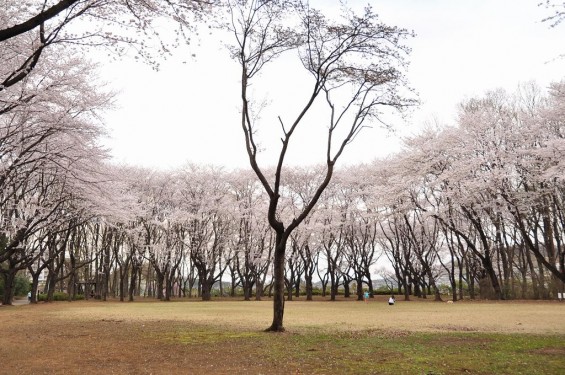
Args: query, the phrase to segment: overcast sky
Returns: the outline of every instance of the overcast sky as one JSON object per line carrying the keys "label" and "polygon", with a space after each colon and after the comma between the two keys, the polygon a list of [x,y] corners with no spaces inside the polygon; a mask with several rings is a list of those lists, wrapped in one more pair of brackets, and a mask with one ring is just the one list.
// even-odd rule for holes
{"label": "overcast sky", "polygon": [[[414,30],[417,36],[406,43],[412,48],[408,77],[411,85],[418,93],[422,103],[405,121],[399,117],[392,120],[397,131],[392,135],[378,128],[366,129],[345,153],[342,163],[366,162],[398,150],[399,136],[417,132],[425,123],[435,120],[445,124],[453,124],[458,103],[467,98],[481,95],[488,90],[503,88],[513,92],[519,84],[534,80],[542,87],[565,78],[565,58],[558,58],[565,50],[565,24],[553,29],[540,21],[550,13],[547,9],[537,6],[539,0],[374,0],[369,2],[385,23]],[[118,93],[117,108],[105,117],[111,137],[106,143],[117,162],[163,168],[172,168],[188,162],[213,164],[236,168],[248,166],[238,114],[239,94],[237,65],[232,62],[219,42],[203,35],[199,44],[175,52],[175,57],[163,63],[160,71],[154,72],[148,66],[128,60],[103,65],[100,76]],[[292,149],[288,159],[291,164],[313,164],[323,160],[323,150],[308,145],[314,135],[306,134]],[[268,129],[261,134],[265,149],[262,164],[273,164],[269,154],[280,135]],[[267,83],[274,93],[269,99],[292,96],[299,86],[286,87],[275,79]],[[296,75],[292,67],[278,64],[278,78],[288,78]],[[338,1],[320,0],[314,3],[329,6],[328,13],[334,11]],[[366,1],[348,1],[353,7],[365,5]],[[281,96],[274,94],[279,87],[285,90]],[[287,108],[277,99],[278,108]]]}

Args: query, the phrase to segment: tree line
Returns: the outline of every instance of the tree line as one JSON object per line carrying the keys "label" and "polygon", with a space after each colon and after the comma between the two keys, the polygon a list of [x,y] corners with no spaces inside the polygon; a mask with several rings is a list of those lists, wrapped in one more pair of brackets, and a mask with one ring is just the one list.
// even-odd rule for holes
{"label": "tree line", "polygon": [[[285,293],[288,300],[302,291],[311,300],[315,281],[321,282],[322,292],[334,300],[339,289],[360,299],[365,288],[371,292],[376,277],[408,299],[413,296],[441,298],[440,284],[448,284],[454,301],[464,297],[502,299],[525,298],[554,298],[563,291],[565,250],[562,243],[565,225],[563,176],[565,83],[554,83],[546,94],[533,85],[524,85],[514,95],[499,90],[461,104],[457,126],[430,128],[406,141],[403,151],[384,160],[339,169],[309,217],[290,235],[285,262]],[[37,163],[19,183],[4,184],[2,211],[2,274],[8,287],[19,270],[27,270],[32,277],[35,292],[43,269],[47,275],[44,291],[49,296],[62,287],[73,298],[80,288],[103,299],[115,296],[127,301],[143,294],[164,300],[191,295],[211,300],[213,285],[223,280],[231,285],[229,293],[241,288],[245,299],[261,299],[272,282],[273,252],[276,235],[264,217],[269,200],[251,170],[228,171],[218,167],[188,164],[171,172],[97,163],[96,152],[86,164],[77,159],[72,164],[88,169],[90,179],[99,176],[95,184],[71,167],[57,169],[50,162]],[[324,168],[292,167],[282,182],[280,220],[291,218],[309,202],[324,174]],[[4,303],[10,303],[10,294],[5,292]],[[44,151],[48,142],[38,147]],[[92,175],[95,166],[101,171]]]}
{"label": "tree line", "polygon": [[[379,120],[381,105],[401,109],[416,102],[400,92],[405,87],[402,69],[407,48],[400,42],[412,34],[404,29],[382,25],[369,7],[361,16],[345,11],[348,23],[334,24],[302,2],[256,1],[226,1],[232,19],[226,28],[237,40],[230,52],[242,68],[242,126],[252,170],[229,171],[213,166],[187,165],[172,172],[111,165],[99,139],[105,133],[100,114],[112,107],[113,96],[94,75],[96,67],[82,56],[82,48],[103,47],[120,54],[132,49],[153,64],[152,48],[167,52],[171,45],[161,43],[152,24],[159,16],[174,20],[187,40],[192,18],[204,15],[211,4],[201,1],[142,2],[61,0],[25,7],[9,3],[1,13],[0,88],[0,274],[4,283],[3,304],[11,303],[16,274],[27,271],[32,279],[32,298],[36,297],[41,276],[47,274],[42,290],[50,301],[57,290],[66,290],[72,300],[79,292],[105,299],[114,295],[125,301],[144,294],[164,300],[193,293],[205,300],[210,299],[214,283],[229,281],[232,292],[241,287],[245,299],[260,298],[274,289],[275,301],[284,293],[289,300],[303,287],[307,299],[311,299],[315,279],[332,300],[340,289],[360,299],[365,288],[371,291],[376,277],[407,298],[432,296],[441,300],[441,284],[448,283],[454,300],[462,298],[551,298],[564,288],[563,152],[564,82],[556,82],[545,92],[529,84],[512,94],[497,90],[462,103],[456,123],[449,127],[432,127],[405,141],[402,152],[370,164],[335,168],[336,160],[370,120]],[[288,51],[296,52],[305,71],[313,77],[313,88],[297,118],[287,124],[279,117],[283,140],[277,166],[262,169],[257,162],[257,113],[247,89],[265,65]],[[317,167],[283,167],[287,147],[294,132],[318,97],[326,101],[328,120],[326,165]],[[272,330],[282,330],[282,307],[276,307]],[[84,31],[75,20],[92,22],[98,26]],[[345,126],[341,140],[335,135],[339,125]],[[288,29],[285,19],[297,22],[296,28]],[[343,88],[354,94],[348,97],[340,93]]]}

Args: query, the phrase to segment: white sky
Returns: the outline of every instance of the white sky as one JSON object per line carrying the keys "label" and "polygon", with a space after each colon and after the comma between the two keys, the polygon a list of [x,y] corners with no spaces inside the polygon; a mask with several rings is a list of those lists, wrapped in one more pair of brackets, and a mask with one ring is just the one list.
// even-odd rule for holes
{"label": "white sky", "polygon": [[[519,84],[534,80],[542,87],[565,78],[565,58],[557,58],[565,52],[565,24],[553,29],[540,21],[550,13],[546,8],[536,6],[540,0],[374,0],[369,2],[385,23],[415,30],[417,36],[406,43],[412,48],[408,77],[411,85],[419,94],[422,105],[405,121],[398,117],[392,120],[398,132],[392,135],[377,127],[366,129],[345,152],[342,163],[366,162],[398,150],[398,136],[417,132],[419,127],[436,119],[441,123],[454,123],[457,104],[466,98],[482,95],[485,91],[498,88],[514,91]],[[128,60],[105,64],[100,74],[118,93],[118,109],[108,114],[106,118],[111,137],[106,144],[117,162],[162,168],[172,168],[188,162],[221,165],[231,168],[248,168],[238,110],[239,102],[239,71],[219,42],[203,36],[199,45],[175,51],[175,57],[164,62],[160,71],[154,72],[148,66]],[[292,102],[285,99],[299,96],[300,84],[292,81],[297,72],[284,61],[277,64],[275,77],[265,82],[270,87],[269,98],[276,109],[265,113],[265,121],[269,115],[286,117],[293,115]],[[323,160],[324,150],[316,145],[308,146],[317,136],[305,132],[292,148],[288,159],[290,164],[313,164]],[[280,137],[278,122],[276,127],[261,130],[262,143],[266,148],[262,164],[273,164],[271,151]],[[315,2],[335,10],[338,0],[319,0]],[[351,6],[364,6],[368,1],[350,1]]]}

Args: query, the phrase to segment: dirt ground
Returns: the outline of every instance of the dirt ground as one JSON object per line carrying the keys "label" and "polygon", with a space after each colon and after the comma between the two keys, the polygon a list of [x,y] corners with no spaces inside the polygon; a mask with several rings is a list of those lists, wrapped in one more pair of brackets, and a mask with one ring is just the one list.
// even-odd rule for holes
{"label": "dirt ground", "polygon": [[[91,301],[27,304],[16,306],[0,306],[0,374],[241,374],[302,373],[298,370],[283,367],[285,362],[276,358],[257,358],[258,349],[265,345],[277,345],[276,334],[263,333],[271,318],[271,301],[249,302],[231,300],[216,302],[143,302],[127,303]],[[295,301],[286,303],[285,324],[287,331],[280,342],[288,342],[287,338],[302,335],[306,339],[309,332],[349,332],[373,330],[380,332],[390,332],[390,336],[404,332],[500,332],[524,334],[552,334],[565,335],[565,303],[551,302],[465,302],[452,304],[425,302],[398,302],[396,306],[388,307],[384,299],[376,299],[366,303],[354,301],[326,302]]]}

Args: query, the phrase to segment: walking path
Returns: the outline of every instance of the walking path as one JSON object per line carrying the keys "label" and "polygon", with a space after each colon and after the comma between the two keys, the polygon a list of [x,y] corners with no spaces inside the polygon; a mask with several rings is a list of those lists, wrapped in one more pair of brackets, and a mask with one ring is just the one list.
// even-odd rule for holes
{"label": "walking path", "polygon": [[[15,306],[29,304],[29,300],[28,302],[27,298],[21,298],[19,299],[13,299],[12,304],[13,305]],[[1,306],[1,301],[0,304]]]}

